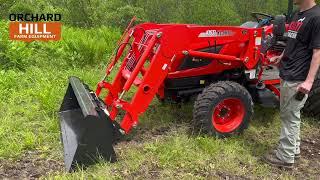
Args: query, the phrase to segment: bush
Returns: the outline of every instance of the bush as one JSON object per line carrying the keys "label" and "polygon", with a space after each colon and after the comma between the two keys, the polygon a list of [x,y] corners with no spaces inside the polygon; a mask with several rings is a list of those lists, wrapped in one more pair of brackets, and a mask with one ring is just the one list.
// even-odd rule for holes
{"label": "bush", "polygon": [[88,65],[95,65],[98,63],[105,62],[106,58],[108,58],[116,46],[116,42],[120,36],[119,30],[105,27],[103,27],[96,29],[87,29],[69,28],[65,28],[63,32],[63,39],[62,43],[64,49],[67,53],[68,57],[67,58],[67,63],[70,65],[81,65],[79,66]]}
{"label": "bush", "polygon": [[8,23],[2,21],[2,23],[0,20],[0,32],[1,36],[0,43],[0,69],[7,69],[12,68],[16,69],[23,70],[28,63],[32,63],[33,62],[31,56],[33,52],[32,43],[31,44],[15,41],[14,42],[9,40],[8,25]]}
{"label": "bush", "polygon": [[123,29],[127,26],[129,22],[134,16],[138,16],[139,19],[138,20],[139,22],[144,21],[146,21],[146,18],[144,13],[143,8],[139,8],[128,5],[125,5],[125,6],[117,8],[115,11],[108,13],[105,19],[104,18],[106,24],[109,25],[122,28]]}
{"label": "bush", "polygon": [[60,8],[64,8],[63,15],[63,21],[72,26],[81,27],[98,27],[102,25],[104,26],[108,26],[125,27],[132,17],[136,15],[143,19],[144,15],[141,8],[132,6],[128,2],[120,0],[71,0],[69,1],[64,1],[54,7],[59,6]]}
{"label": "bush", "polygon": [[240,16],[240,18],[242,22],[252,18],[251,16],[251,12],[260,12],[267,13],[273,15],[282,14],[287,13],[288,1],[286,0],[266,0],[262,1],[256,0],[248,0],[244,1],[234,1],[234,3],[237,8],[236,7],[236,11]]}
{"label": "bush", "polygon": [[[240,20],[239,16],[236,12],[236,8],[232,0],[225,0],[223,1],[219,0],[205,1],[191,0],[184,3],[185,4],[183,17],[183,21],[188,23],[192,23],[209,25],[213,24],[218,25],[236,25],[240,24]],[[188,8],[190,7],[188,6],[192,7],[194,8]]]}

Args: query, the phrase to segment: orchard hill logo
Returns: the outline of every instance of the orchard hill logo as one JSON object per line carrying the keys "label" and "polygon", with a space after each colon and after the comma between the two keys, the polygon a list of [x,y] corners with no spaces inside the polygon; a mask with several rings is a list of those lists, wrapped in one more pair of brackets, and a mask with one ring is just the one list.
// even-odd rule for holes
{"label": "orchard hill logo", "polygon": [[30,42],[31,41],[57,41],[61,39],[61,14],[30,14],[10,14],[9,17],[10,22],[9,26],[10,40],[18,40]]}

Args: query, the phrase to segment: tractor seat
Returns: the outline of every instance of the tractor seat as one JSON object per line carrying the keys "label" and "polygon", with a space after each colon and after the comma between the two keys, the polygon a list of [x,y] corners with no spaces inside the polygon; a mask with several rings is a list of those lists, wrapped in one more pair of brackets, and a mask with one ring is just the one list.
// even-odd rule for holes
{"label": "tractor seat", "polygon": [[257,22],[251,21],[249,21],[244,23],[239,27],[252,28],[257,28],[261,25]]}

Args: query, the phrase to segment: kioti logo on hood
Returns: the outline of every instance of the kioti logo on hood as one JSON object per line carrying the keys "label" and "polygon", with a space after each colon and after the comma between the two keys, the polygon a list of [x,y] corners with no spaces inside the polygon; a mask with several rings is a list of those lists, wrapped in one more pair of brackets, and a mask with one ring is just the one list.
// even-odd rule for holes
{"label": "kioti logo on hood", "polygon": [[215,37],[219,37],[232,36],[236,33],[234,31],[230,30],[208,30],[205,32],[200,33],[198,37],[202,38]]}
{"label": "kioti logo on hood", "polygon": [[10,14],[9,17],[10,22],[9,27],[10,40],[18,40],[30,42],[31,41],[57,41],[61,39],[61,14]]}

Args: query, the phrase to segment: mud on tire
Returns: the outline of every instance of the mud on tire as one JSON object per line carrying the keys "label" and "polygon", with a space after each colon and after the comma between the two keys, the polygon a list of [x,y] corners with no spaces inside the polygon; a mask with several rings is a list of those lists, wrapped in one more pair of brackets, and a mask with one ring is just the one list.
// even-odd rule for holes
{"label": "mud on tire", "polygon": [[320,116],[320,80],[317,80],[314,84],[313,88],[305,105],[303,109],[303,112],[305,116],[318,118],[319,120]]}
{"label": "mud on tire", "polygon": [[193,116],[193,121],[196,132],[205,133],[213,136],[220,137],[227,137],[231,135],[242,133],[248,126],[248,124],[253,114],[253,104],[251,96],[247,90],[241,85],[237,83],[229,81],[223,81],[214,83],[205,88],[202,93],[198,95],[194,105]]}

